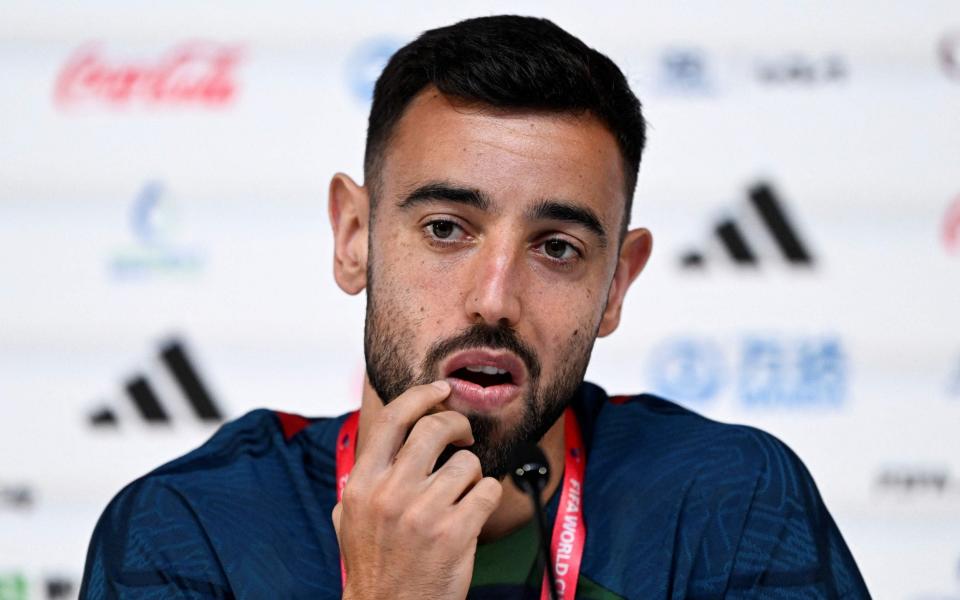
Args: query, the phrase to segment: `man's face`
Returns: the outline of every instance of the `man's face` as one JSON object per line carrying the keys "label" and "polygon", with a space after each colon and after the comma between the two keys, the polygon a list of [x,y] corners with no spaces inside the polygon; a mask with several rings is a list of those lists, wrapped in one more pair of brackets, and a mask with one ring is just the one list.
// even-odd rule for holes
{"label": "man's face", "polygon": [[428,88],[414,99],[396,127],[384,159],[371,220],[367,278],[368,296],[365,347],[369,380],[383,402],[388,402],[411,386],[446,377],[453,390],[444,406],[469,416],[473,425],[477,452],[486,475],[503,476],[516,444],[539,439],[559,416],[581,381],[604,314],[617,259],[624,204],[621,156],[612,134],[592,116],[506,111],[461,103]]}

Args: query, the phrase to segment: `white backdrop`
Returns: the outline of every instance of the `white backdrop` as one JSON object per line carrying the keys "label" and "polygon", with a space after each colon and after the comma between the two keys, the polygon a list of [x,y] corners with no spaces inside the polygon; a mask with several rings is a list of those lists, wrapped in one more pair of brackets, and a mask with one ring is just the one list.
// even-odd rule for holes
{"label": "white backdrop", "polygon": [[[356,406],[362,370],[363,300],[339,293],[331,278],[332,246],[325,210],[327,181],[339,169],[360,178],[369,92],[387,55],[421,31],[470,16],[508,12],[547,16],[621,64],[641,99],[650,127],[632,221],[654,231],[655,256],[628,298],[622,327],[597,345],[588,376],[612,393],[656,391],[717,419],[760,425],[785,440],[808,463],[876,598],[960,599],[960,7],[947,2],[733,3],[425,3],[414,6],[257,2],[223,4],[98,2],[76,4],[9,2],[0,7],[0,432],[0,599],[75,597],[92,526],[111,496],[133,478],[199,444],[224,420],[261,405],[311,415],[334,415]],[[783,214],[780,224],[762,219],[753,200],[761,194]],[[806,251],[785,256],[791,237]]]}

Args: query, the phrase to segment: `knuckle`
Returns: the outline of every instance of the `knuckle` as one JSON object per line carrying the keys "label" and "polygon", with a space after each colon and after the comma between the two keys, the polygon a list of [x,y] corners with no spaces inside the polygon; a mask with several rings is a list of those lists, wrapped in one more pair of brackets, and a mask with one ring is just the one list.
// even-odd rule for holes
{"label": "knuckle", "polygon": [[468,450],[460,450],[455,454],[461,456],[460,460],[464,461],[468,468],[475,470],[479,472],[481,468],[481,462],[479,457],[475,453]]}
{"label": "knuckle", "polygon": [[436,435],[445,434],[454,434],[458,436],[470,431],[471,427],[468,418],[458,412],[450,410],[446,410],[429,415],[420,420],[428,420],[431,433]]}
{"label": "knuckle", "polygon": [[451,410],[445,410],[434,414],[438,417],[441,418],[444,424],[448,427],[461,427],[465,426],[469,427],[469,421],[467,417],[457,411]]}
{"label": "knuckle", "polygon": [[463,478],[469,474],[469,469],[463,465],[455,463],[451,459],[437,472],[444,478],[450,480],[458,480]]}
{"label": "knuckle", "polygon": [[353,484],[348,481],[343,490],[341,504],[348,505],[356,505],[362,502],[364,495],[360,488],[360,486],[354,483]]}
{"label": "knuckle", "polygon": [[447,413],[453,421],[453,424],[462,427],[469,429],[471,428],[470,422],[468,418],[464,415],[456,411],[450,410],[451,411],[446,411]]}
{"label": "knuckle", "polygon": [[441,470],[449,468],[451,472],[449,473],[450,477],[454,477],[458,478],[464,476],[475,477],[481,475],[481,465],[480,460],[474,453],[467,450],[458,450]]}
{"label": "knuckle", "polygon": [[359,492],[355,488],[348,485],[343,490],[343,496],[341,500],[340,499],[341,504],[345,504],[350,506],[354,506],[360,503],[361,496]]}
{"label": "knuckle", "polygon": [[438,434],[445,428],[444,424],[444,420],[440,413],[435,413],[424,417],[419,420],[416,426],[416,428],[420,429],[423,433],[432,437]]}
{"label": "knuckle", "polygon": [[486,512],[491,512],[496,509],[500,502],[502,494],[502,484],[489,478],[484,480],[475,488],[476,492],[473,499],[474,504],[477,509]]}
{"label": "knuckle", "polygon": [[445,522],[435,527],[432,533],[432,539],[435,544],[444,545],[453,543],[458,539],[459,535],[460,527],[453,523]]}
{"label": "knuckle", "polygon": [[432,538],[436,529],[433,525],[433,521],[431,513],[420,506],[415,505],[408,508],[400,517],[401,525],[409,531]]}
{"label": "knuckle", "polygon": [[476,509],[482,512],[492,512],[498,504],[498,498],[496,501],[492,496],[478,495],[473,499],[473,503]]}
{"label": "knuckle", "polygon": [[394,498],[394,494],[385,493],[381,493],[374,496],[371,501],[371,507],[374,513],[382,519],[393,521],[398,518],[402,512],[402,506]]}

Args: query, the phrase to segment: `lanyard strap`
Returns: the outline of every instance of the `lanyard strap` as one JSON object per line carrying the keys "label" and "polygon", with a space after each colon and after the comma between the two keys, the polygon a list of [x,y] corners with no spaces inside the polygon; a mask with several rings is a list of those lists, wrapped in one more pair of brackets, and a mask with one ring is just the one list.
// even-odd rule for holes
{"label": "lanyard strap", "polygon": [[[581,434],[574,411],[568,407],[565,412],[565,467],[559,502],[552,535],[551,552],[553,561],[552,567],[557,581],[557,597],[566,600],[574,600],[586,535],[582,509],[582,490],[585,471],[585,455]],[[355,462],[356,441],[359,419],[359,410],[349,415],[341,427],[337,440],[336,452],[337,502],[341,502],[344,487]],[[550,600],[548,575],[545,571],[540,600]],[[345,567],[341,557],[341,580],[345,588],[346,575]]]}
{"label": "lanyard strap", "polygon": [[[552,534],[551,552],[557,587],[557,597],[564,600],[574,600],[576,591],[586,534],[582,509],[582,491],[585,472],[585,455],[581,433],[574,411],[568,407],[565,412],[565,466],[563,482]],[[545,572],[541,595],[541,600],[551,600],[548,577]]]}

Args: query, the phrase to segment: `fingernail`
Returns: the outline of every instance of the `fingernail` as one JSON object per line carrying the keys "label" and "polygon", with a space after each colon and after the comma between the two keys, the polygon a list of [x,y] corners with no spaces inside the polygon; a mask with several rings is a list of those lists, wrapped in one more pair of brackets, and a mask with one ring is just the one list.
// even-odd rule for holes
{"label": "fingernail", "polygon": [[450,384],[445,380],[440,380],[433,382],[433,386],[442,392],[450,392]]}

